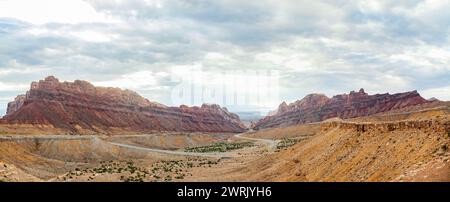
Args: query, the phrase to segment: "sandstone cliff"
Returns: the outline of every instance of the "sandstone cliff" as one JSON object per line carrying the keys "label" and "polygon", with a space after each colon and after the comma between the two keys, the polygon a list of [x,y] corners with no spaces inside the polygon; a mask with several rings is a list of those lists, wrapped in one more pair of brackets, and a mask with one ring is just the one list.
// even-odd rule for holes
{"label": "sandstone cliff", "polygon": [[423,98],[415,91],[390,95],[390,94],[383,94],[369,95],[362,89],[357,92],[353,91],[348,94],[337,95],[331,98],[321,94],[311,94],[300,100],[290,104],[282,103],[276,112],[262,119],[252,126],[255,129],[269,128],[276,127],[280,127],[298,124],[317,122],[336,117],[345,119],[371,115],[379,113],[403,108],[426,103],[429,102]]}
{"label": "sandstone cliff", "polygon": [[243,132],[245,129],[238,116],[217,105],[203,105],[199,107],[169,107],[155,102],[151,102],[132,91],[115,88],[96,87],[86,81],[60,82],[55,77],[51,76],[37,82],[33,82],[29,91],[24,96],[20,96],[8,105],[7,114],[0,122],[4,124],[25,124],[50,125],[56,128],[66,130],[76,134],[111,133],[115,131],[151,132],[158,131],[214,132]]}
{"label": "sandstone cliff", "polygon": [[24,103],[25,99],[25,95],[18,95],[15,99],[15,100],[9,103],[8,102],[7,111],[6,113],[8,114],[11,114],[19,109]]}

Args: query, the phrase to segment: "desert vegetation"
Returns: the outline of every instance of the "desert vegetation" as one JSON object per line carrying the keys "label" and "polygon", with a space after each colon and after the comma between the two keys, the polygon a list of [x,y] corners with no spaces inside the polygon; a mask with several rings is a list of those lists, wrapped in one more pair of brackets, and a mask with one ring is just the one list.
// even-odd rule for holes
{"label": "desert vegetation", "polygon": [[87,176],[87,181],[92,181],[98,176],[108,174],[120,174],[120,180],[124,182],[143,182],[146,177],[147,177],[149,173],[145,168],[136,166],[133,161],[128,161],[124,162],[118,161],[102,161],[99,166],[91,168],[77,168],[73,171],[69,172],[63,176],[57,178],[57,180],[68,181],[75,180],[76,177]]}
{"label": "desert vegetation", "polygon": [[278,143],[276,147],[278,151],[281,150],[288,148],[294,145],[303,140],[304,139],[296,138],[284,138],[279,142]]}
{"label": "desert vegetation", "polygon": [[161,161],[153,164],[151,170],[151,174],[155,181],[179,181],[184,179],[187,175],[193,176],[190,172],[192,169],[200,167],[210,167],[219,163],[220,159],[216,160],[212,160],[203,158],[188,158],[185,160],[181,160]]}
{"label": "desert vegetation", "polygon": [[254,143],[250,142],[240,142],[232,143],[218,142],[220,143],[215,143],[211,145],[195,147],[185,148],[184,150],[187,152],[207,153],[212,152],[225,152],[233,150],[241,149],[247,147],[251,147],[255,146]]}

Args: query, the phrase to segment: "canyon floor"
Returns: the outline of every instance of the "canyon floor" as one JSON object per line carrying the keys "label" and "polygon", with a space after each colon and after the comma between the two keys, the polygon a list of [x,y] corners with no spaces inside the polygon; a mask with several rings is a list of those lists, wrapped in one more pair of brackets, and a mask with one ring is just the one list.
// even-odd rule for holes
{"label": "canyon floor", "polygon": [[102,135],[79,136],[75,135],[0,135],[0,181],[124,181],[450,181],[450,106],[442,106],[434,108],[405,112],[401,111],[348,120],[333,119],[318,123],[314,123],[281,128],[267,129],[236,134],[226,133],[221,134],[203,133],[162,133],[139,135],[106,136]]}

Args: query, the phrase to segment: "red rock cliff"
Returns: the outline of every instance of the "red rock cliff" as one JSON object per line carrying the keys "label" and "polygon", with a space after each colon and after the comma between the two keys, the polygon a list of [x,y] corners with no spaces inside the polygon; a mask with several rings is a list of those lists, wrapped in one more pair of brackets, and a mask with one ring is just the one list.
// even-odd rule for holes
{"label": "red rock cliff", "polygon": [[33,82],[30,89],[25,96],[20,96],[8,105],[7,114],[1,122],[12,124],[47,124],[76,133],[83,130],[104,132],[116,128],[137,132],[168,131],[207,132],[241,132],[246,131],[238,116],[217,105],[204,105],[200,107],[169,107],[155,102],[151,102],[132,91],[115,88],[96,87],[86,81],[60,82],[55,77],[51,76],[37,82]]}
{"label": "red rock cliff", "polygon": [[343,118],[352,118],[371,115],[382,112],[403,108],[428,102],[415,91],[390,95],[391,94],[383,94],[369,95],[362,89],[358,92],[353,91],[348,94],[337,95],[331,98],[321,94],[314,94],[308,95],[303,99],[287,105],[282,103],[276,113],[268,116],[262,119],[252,126],[254,129],[258,129],[275,127],[279,127],[306,123],[317,122],[336,117]]}

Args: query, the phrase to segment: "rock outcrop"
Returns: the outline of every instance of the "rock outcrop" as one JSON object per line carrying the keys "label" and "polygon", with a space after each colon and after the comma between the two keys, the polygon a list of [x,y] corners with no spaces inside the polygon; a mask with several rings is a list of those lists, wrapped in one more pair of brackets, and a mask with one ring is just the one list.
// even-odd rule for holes
{"label": "rock outcrop", "polygon": [[23,106],[26,96],[24,95],[18,95],[15,99],[15,100],[9,103],[8,102],[7,111],[7,115],[10,114],[11,114],[16,111],[21,107]]}
{"label": "rock outcrop", "polygon": [[300,100],[286,106],[286,105],[282,103],[276,113],[267,116],[253,125],[253,129],[258,129],[287,126],[291,125],[317,122],[336,117],[344,119],[373,115],[374,114],[403,108],[426,103],[429,102],[420,96],[416,91],[394,94],[383,94],[369,95],[362,89],[357,92],[353,91],[348,94],[337,95],[331,98],[321,94],[311,94]]}
{"label": "rock outcrop", "polygon": [[7,115],[0,121],[6,124],[24,124],[51,125],[56,128],[63,129],[75,134],[85,133],[82,131],[89,131],[89,133],[109,133],[113,130],[118,129],[125,131],[141,132],[168,131],[203,132],[245,132],[245,127],[240,121],[238,116],[217,105],[209,105],[205,104],[200,107],[189,107],[185,106],[175,107],[169,107],[146,99],[132,91],[115,88],[96,87],[86,81],[60,82],[55,77],[51,76],[37,82],[33,82],[29,91],[24,96],[20,96],[14,101],[8,104]]}
{"label": "rock outcrop", "polygon": [[337,128],[349,130],[352,130],[353,132],[364,133],[368,131],[376,131],[381,133],[388,132],[396,131],[415,130],[423,130],[425,129],[437,133],[450,133],[450,122],[445,120],[403,120],[405,121],[387,122],[379,122],[369,123],[371,122],[363,123],[354,122],[336,121],[329,122],[321,124],[321,131],[328,131],[332,129]]}

